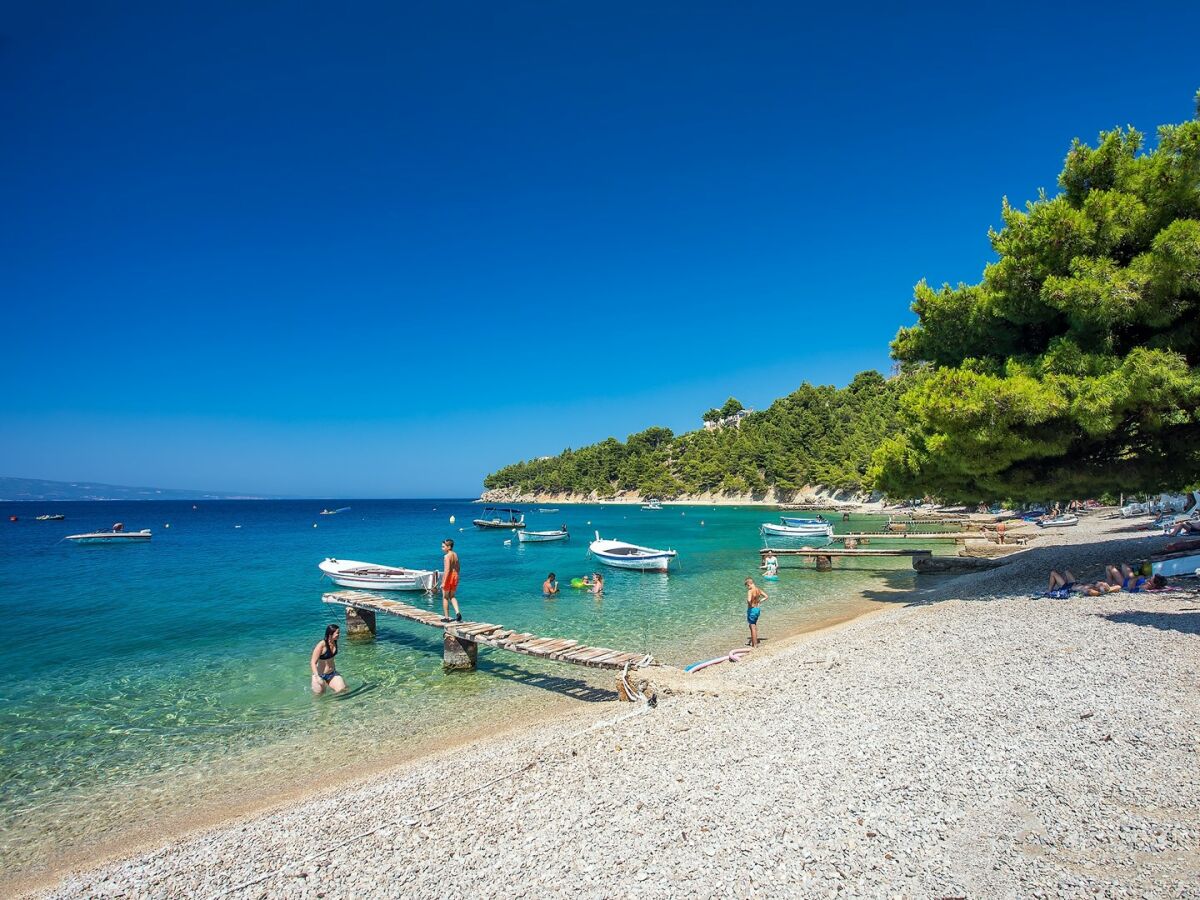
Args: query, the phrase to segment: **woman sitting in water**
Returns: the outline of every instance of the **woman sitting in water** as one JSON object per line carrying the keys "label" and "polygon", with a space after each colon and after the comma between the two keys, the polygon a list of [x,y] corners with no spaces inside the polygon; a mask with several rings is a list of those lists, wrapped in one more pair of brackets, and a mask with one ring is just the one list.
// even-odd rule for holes
{"label": "woman sitting in water", "polygon": [[340,629],[336,624],[329,624],[326,629],[324,639],[316,644],[312,652],[310,662],[312,673],[312,690],[314,694],[322,694],[327,686],[337,693],[344,692],[347,688],[345,681],[337,671],[333,660],[337,654]]}

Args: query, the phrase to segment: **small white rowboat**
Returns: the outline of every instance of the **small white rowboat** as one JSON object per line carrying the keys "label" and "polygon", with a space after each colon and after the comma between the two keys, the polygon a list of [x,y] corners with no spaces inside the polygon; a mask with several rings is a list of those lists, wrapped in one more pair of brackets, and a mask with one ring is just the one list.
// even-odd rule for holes
{"label": "small white rowboat", "polygon": [[438,583],[440,572],[429,570],[418,570],[382,565],[360,561],[329,558],[318,564],[318,568],[336,584],[345,587],[371,590],[432,591]]}
{"label": "small white rowboat", "polygon": [[676,551],[650,548],[615,540],[603,540],[596,531],[596,540],[590,544],[589,552],[604,564],[615,567],[644,571],[667,571],[670,563],[677,555]]}
{"label": "small white rowboat", "polygon": [[517,532],[519,542],[523,543],[530,542],[543,542],[565,540],[569,538],[569,533],[564,529],[553,531],[535,531],[523,530]]}
{"label": "small white rowboat", "polygon": [[795,525],[763,523],[761,527],[762,534],[767,535],[786,537],[813,538],[829,540],[833,535],[833,526],[828,523],[814,523]]}
{"label": "small white rowboat", "polygon": [[66,540],[81,544],[86,543],[134,543],[150,541],[152,534],[149,528],[135,532],[115,531],[88,533],[66,536]]}

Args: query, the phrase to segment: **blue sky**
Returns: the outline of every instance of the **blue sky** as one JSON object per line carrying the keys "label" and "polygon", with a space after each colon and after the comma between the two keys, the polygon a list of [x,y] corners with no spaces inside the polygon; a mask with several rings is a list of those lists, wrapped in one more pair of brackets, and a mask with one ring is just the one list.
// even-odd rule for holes
{"label": "blue sky", "polygon": [[1158,3],[1138,13],[1101,4],[924,7],[731,3],[289,4],[46,4],[8,5],[0,24],[0,269],[6,327],[0,381],[0,474],[172,487],[340,496],[473,495],[485,473],[505,463],[660,424],[685,431],[730,394],[758,407],[808,381],[842,384],[864,367],[888,368],[887,341],[907,322],[913,283],[979,279],[1003,195],[1020,204],[1054,183],[1069,141],[1123,123],[1145,130],[1191,117],[1200,71],[1195,45],[1200,6]]}

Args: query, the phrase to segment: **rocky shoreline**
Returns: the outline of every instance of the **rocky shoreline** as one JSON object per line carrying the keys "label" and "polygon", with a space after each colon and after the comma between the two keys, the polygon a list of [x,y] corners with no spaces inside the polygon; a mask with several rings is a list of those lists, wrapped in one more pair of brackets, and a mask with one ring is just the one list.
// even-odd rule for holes
{"label": "rocky shoreline", "polygon": [[[479,743],[277,811],[164,845],[159,850],[67,878],[44,896],[262,897],[639,896],[1076,897],[1200,897],[1200,795],[1196,736],[1200,729],[1200,601],[1195,590],[1064,600],[1030,599],[1051,567],[1070,566],[1081,579],[1097,578],[1103,563],[1142,556],[1160,542],[1122,521],[1089,517],[1077,528],[1051,534],[1001,568],[949,578],[923,578],[916,590],[878,593],[891,607],[839,627],[779,642],[746,661],[694,676],[661,672],[658,707],[599,703],[517,734]],[[770,637],[769,603],[761,625]]]}
{"label": "rocky shoreline", "polygon": [[[775,506],[793,504],[812,504],[830,508],[868,506],[883,508],[884,502],[878,495],[813,486],[793,491],[778,491],[772,488],[765,492],[706,492],[695,494],[683,494],[662,502],[668,505],[702,505]],[[597,503],[626,504],[641,504],[650,499],[635,491],[616,491],[611,495],[601,496],[596,491],[586,494],[567,492],[524,492],[506,489],[484,490],[478,502],[497,504],[593,504]]]}

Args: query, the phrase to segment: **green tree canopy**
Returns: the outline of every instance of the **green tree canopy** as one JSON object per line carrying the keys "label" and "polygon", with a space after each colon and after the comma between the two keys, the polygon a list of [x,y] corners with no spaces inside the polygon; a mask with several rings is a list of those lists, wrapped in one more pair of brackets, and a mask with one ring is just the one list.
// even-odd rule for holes
{"label": "green tree canopy", "polygon": [[1003,203],[1003,228],[989,233],[999,260],[986,266],[981,283],[934,289],[922,280],[914,290],[918,325],[901,329],[892,345],[893,355],[913,378],[901,400],[902,430],[884,441],[874,456],[871,475],[877,486],[896,496],[935,495],[958,500],[1083,496],[1112,491],[1157,491],[1195,483],[1200,472],[1200,120],[1159,128],[1157,148],[1143,153],[1143,135],[1130,128],[1102,133],[1095,148],[1075,140],[1067,156],[1055,198],[1043,193],[1022,212]]}

